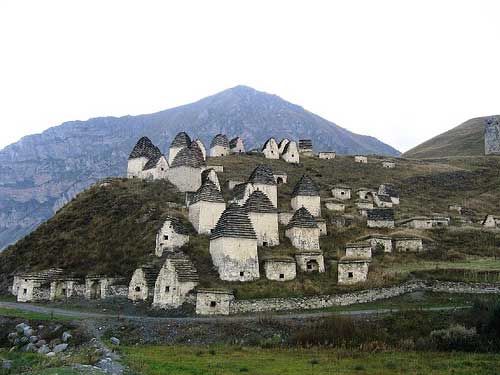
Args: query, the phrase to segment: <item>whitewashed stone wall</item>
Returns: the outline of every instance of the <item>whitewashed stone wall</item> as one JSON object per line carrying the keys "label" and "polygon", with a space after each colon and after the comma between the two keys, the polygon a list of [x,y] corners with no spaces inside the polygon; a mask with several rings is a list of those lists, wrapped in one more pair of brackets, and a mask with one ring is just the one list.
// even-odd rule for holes
{"label": "whitewashed stone wall", "polygon": [[394,221],[378,220],[367,220],[367,227],[372,228],[394,228]]}
{"label": "whitewashed stone wall", "polygon": [[265,157],[265,158],[272,159],[279,159],[280,155],[278,146],[274,138],[271,138],[267,143],[265,148],[262,151]]}
{"label": "whitewashed stone wall", "polygon": [[334,152],[319,152],[318,156],[319,156],[320,159],[335,159],[336,157],[336,153]]}
{"label": "whitewashed stone wall", "polygon": [[304,252],[302,253],[297,253],[295,256],[297,266],[301,272],[318,272],[322,273],[325,272],[324,259],[323,254],[315,252],[311,253]]}
{"label": "whitewashed stone wall", "polygon": [[327,228],[326,221],[322,219],[318,219],[316,222],[316,223],[318,227],[320,232],[320,236],[326,236],[327,234]]}
{"label": "whitewashed stone wall", "polygon": [[52,301],[61,298],[61,299],[73,297],[76,293],[75,292],[75,287],[77,284],[77,282],[72,280],[63,280],[59,281],[52,281],[50,284],[50,300]]}
{"label": "whitewashed stone wall", "polygon": [[211,150],[210,151],[209,154],[211,157],[215,157],[226,156],[230,154],[229,148],[218,145],[217,145],[209,149]]}
{"label": "whitewashed stone wall", "polygon": [[287,147],[286,146],[286,151],[282,152],[281,156],[284,161],[288,163],[297,164],[300,162],[299,152],[297,144],[295,141],[290,141]]}
{"label": "whitewashed stone wall", "polygon": [[213,264],[217,269],[221,280],[232,281],[251,281],[259,278],[259,266],[257,248],[257,241],[253,239],[224,237],[220,237],[210,241],[210,246],[209,250],[211,255]]}
{"label": "whitewashed stone wall", "polygon": [[290,221],[294,214],[294,212],[279,212],[278,216],[278,220],[280,224],[284,225],[288,225],[289,221]]}
{"label": "whitewashed stone wall", "polygon": [[367,210],[368,209],[373,209],[374,207],[373,203],[371,202],[356,202],[356,207],[359,209]]}
{"label": "whitewashed stone wall", "polygon": [[291,241],[293,246],[298,249],[305,250],[320,250],[319,239],[320,233],[319,228],[305,228],[293,227],[289,228],[285,231],[286,238],[287,236]]}
{"label": "whitewashed stone wall", "polygon": [[148,160],[146,157],[138,157],[140,158],[136,158],[130,159],[128,160],[127,171],[127,178],[141,178],[142,171],[144,167]]}
{"label": "whitewashed stone wall", "polygon": [[175,157],[182,148],[185,148],[183,147],[170,147],[169,150],[169,155],[168,159],[169,165],[171,165]]}
{"label": "whitewashed stone wall", "polygon": [[332,191],[332,196],[337,199],[342,200],[350,200],[351,198],[351,189],[341,188],[333,188]]}
{"label": "whitewashed stone wall", "polygon": [[230,314],[239,314],[255,312],[297,310],[319,309],[337,306],[344,306],[363,303],[367,303],[395,297],[409,293],[420,291],[426,291],[442,293],[479,294],[500,294],[500,284],[486,284],[480,283],[474,284],[447,282],[436,281],[427,283],[420,281],[414,281],[403,284],[390,287],[364,290],[351,293],[305,297],[289,298],[273,298],[253,300],[234,300],[230,305]]}
{"label": "whitewashed stone wall", "polygon": [[45,300],[49,300],[50,296],[50,289],[49,285],[42,286],[40,282],[30,279],[22,279],[18,285],[17,302],[25,302]]}
{"label": "whitewashed stone wall", "polygon": [[285,146],[290,142],[290,140],[286,138],[284,138],[279,144],[279,154],[281,155],[284,151]]}
{"label": "whitewashed stone wall", "polygon": [[382,163],[382,167],[385,168],[390,169],[394,169],[396,165],[394,162],[383,161]]}
{"label": "whitewashed stone wall", "polygon": [[176,233],[172,225],[171,220],[166,220],[160,230],[157,234],[156,239],[156,246],[155,250],[156,256],[161,257],[165,251],[171,251],[177,248],[181,247],[189,241],[189,236],[187,235]]}
{"label": "whitewashed stone wall", "polygon": [[199,201],[189,206],[189,219],[196,231],[200,234],[210,234],[212,229],[215,228],[216,224],[226,207],[226,204],[222,202],[211,202]]}
{"label": "whitewashed stone wall", "polygon": [[248,215],[252,223],[253,228],[257,236],[257,242],[258,246],[268,246],[270,247],[279,245],[278,213],[266,213],[248,212]]}
{"label": "whitewashed stone wall", "polygon": [[155,285],[153,301],[152,307],[166,309],[179,307],[185,302],[188,294],[196,287],[198,283],[193,281],[185,282],[179,281],[175,268],[172,264],[171,260],[167,259],[161,269],[157,278]]}
{"label": "whitewashed stone wall", "polygon": [[270,280],[279,281],[287,281],[292,280],[296,278],[296,263],[293,261],[287,261],[271,259],[265,261],[264,266],[266,278]]}
{"label": "whitewashed stone wall", "polygon": [[371,258],[372,256],[372,250],[371,245],[368,247],[346,247],[345,252],[346,257],[355,258]]}
{"label": "whitewashed stone wall", "polygon": [[350,285],[366,281],[367,279],[369,264],[368,262],[357,261],[355,262],[338,262],[338,284],[343,285]]}
{"label": "whitewashed stone wall", "polygon": [[241,138],[238,138],[237,142],[235,147],[231,148],[230,151],[231,153],[236,154],[244,153],[245,151],[245,149],[243,141]]}
{"label": "whitewashed stone wall", "polygon": [[274,207],[278,207],[278,199],[277,186],[275,185],[270,185],[260,184],[254,183],[256,184],[249,184],[253,186],[253,190],[249,194],[253,193],[253,191],[258,190],[262,192],[267,195],[271,202],[273,203]]}
{"label": "whitewashed stone wall", "polygon": [[129,284],[128,295],[128,299],[135,301],[143,301],[147,300],[150,296],[150,292],[146,280],[144,272],[142,268],[139,268],[134,271],[131,280]]}
{"label": "whitewashed stone wall", "polygon": [[356,163],[360,163],[364,164],[368,163],[368,161],[367,157],[363,156],[356,156],[355,155],[354,160]]}
{"label": "whitewashed stone wall", "polygon": [[398,252],[418,252],[423,251],[423,246],[422,239],[412,239],[408,238],[410,239],[393,239],[395,251]]}
{"label": "whitewashed stone wall", "polygon": [[291,206],[294,211],[298,210],[302,207],[306,208],[313,216],[317,217],[321,216],[321,201],[320,196],[303,196],[299,195],[291,198]]}
{"label": "whitewashed stone wall", "polygon": [[186,166],[181,166],[179,167],[170,168],[167,173],[167,178],[170,182],[176,186],[179,191],[184,192],[193,192],[198,190],[201,185],[201,168],[194,168]]}
{"label": "whitewashed stone wall", "polygon": [[370,238],[366,240],[371,244],[372,248],[372,252],[376,251],[378,246],[379,247],[385,252],[392,252],[392,239],[390,238]]}
{"label": "whitewashed stone wall", "polygon": [[345,205],[344,203],[334,202],[327,202],[326,201],[325,206],[328,210],[341,212],[345,212]]}
{"label": "whitewashed stone wall", "polygon": [[215,291],[204,291],[200,290],[197,292],[196,305],[196,314],[201,315],[230,315],[230,305],[233,300],[234,302],[234,296],[231,292]]}

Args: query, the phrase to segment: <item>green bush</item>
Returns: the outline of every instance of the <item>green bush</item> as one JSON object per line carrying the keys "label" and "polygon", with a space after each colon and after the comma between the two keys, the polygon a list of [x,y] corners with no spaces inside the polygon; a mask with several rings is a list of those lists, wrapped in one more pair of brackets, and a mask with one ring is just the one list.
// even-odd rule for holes
{"label": "green bush", "polygon": [[446,351],[454,350],[463,351],[469,351],[473,350],[478,346],[479,338],[475,328],[467,328],[461,325],[453,325],[446,329],[432,331],[430,335],[432,343],[436,349]]}

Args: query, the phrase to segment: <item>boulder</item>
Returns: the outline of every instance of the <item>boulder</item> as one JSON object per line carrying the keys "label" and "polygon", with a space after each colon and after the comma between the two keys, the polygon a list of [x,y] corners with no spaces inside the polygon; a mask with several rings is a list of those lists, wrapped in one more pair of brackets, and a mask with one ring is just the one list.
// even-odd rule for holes
{"label": "boulder", "polygon": [[54,357],[56,354],[54,352],[50,352],[45,355],[48,357]]}
{"label": "boulder", "polygon": [[48,345],[44,345],[42,346],[38,349],[37,353],[42,354],[48,354],[50,351],[50,349]]}
{"label": "boulder", "polygon": [[28,325],[24,323],[21,323],[15,326],[16,330],[19,334],[23,334],[25,329],[25,328],[29,328],[29,326]]}
{"label": "boulder", "polygon": [[29,337],[33,335],[33,331],[34,332],[32,328],[28,326],[28,327],[25,328],[23,333],[24,335],[25,336],[29,338]]}
{"label": "boulder", "polygon": [[39,339],[39,337],[35,335],[29,337],[29,341],[32,343],[36,343]]}
{"label": "boulder", "polygon": [[115,337],[111,337],[110,340],[110,342],[114,345],[118,345],[116,346],[120,345],[120,341],[119,339]]}
{"label": "boulder", "polygon": [[10,360],[2,360],[2,364],[1,368],[4,369],[8,370],[12,368],[12,361]]}
{"label": "boulder", "polygon": [[64,333],[63,331],[62,337],[62,341],[64,342],[68,342],[72,337],[71,333],[70,333],[66,331]]}
{"label": "boulder", "polygon": [[9,333],[8,338],[8,339],[10,343],[14,343],[14,342],[17,337],[17,333],[15,332],[11,332],[13,333]]}
{"label": "boulder", "polygon": [[39,348],[45,345],[46,345],[46,341],[42,339],[41,339],[37,341],[36,346]]}
{"label": "boulder", "polygon": [[54,353],[58,353],[62,352],[66,350],[69,344],[63,343],[55,346],[53,350]]}
{"label": "boulder", "polygon": [[25,346],[23,347],[23,351],[28,352],[33,352],[33,353],[37,351],[38,347],[37,349],[36,345],[30,342],[31,343],[29,343]]}

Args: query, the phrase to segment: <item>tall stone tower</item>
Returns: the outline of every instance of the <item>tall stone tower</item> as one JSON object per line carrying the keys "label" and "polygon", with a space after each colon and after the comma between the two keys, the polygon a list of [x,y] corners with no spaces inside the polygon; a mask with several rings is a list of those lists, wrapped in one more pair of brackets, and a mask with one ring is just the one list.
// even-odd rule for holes
{"label": "tall stone tower", "polygon": [[493,116],[486,119],[485,124],[485,155],[500,155],[500,116]]}

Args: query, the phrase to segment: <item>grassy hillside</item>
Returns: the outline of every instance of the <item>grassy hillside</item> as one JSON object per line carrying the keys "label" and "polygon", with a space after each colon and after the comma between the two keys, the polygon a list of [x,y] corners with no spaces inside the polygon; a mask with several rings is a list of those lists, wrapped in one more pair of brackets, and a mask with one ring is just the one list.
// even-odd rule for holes
{"label": "grassy hillside", "polygon": [[471,119],[456,127],[425,142],[417,146],[403,154],[404,157],[413,158],[427,158],[457,156],[479,156],[484,155],[484,122],[487,117],[480,117]]}
{"label": "grassy hillside", "polygon": [[[186,221],[187,208],[173,208],[170,202],[183,203],[183,197],[173,186],[163,181],[146,182],[137,180],[115,179],[111,184],[104,186],[97,184],[74,199],[49,220],[32,233],[0,254],[0,287],[5,291],[14,272],[58,266],[78,275],[90,273],[130,276],[135,268],[153,255],[155,244],[155,235],[167,215],[176,215]],[[342,156],[332,160],[322,160],[315,158],[303,158],[299,167],[279,160],[268,160],[256,155],[243,155],[209,159],[208,164],[224,165],[224,172],[219,174],[222,186],[227,179],[245,179],[259,163],[269,164],[275,171],[282,171],[288,174],[288,183],[279,187],[279,207],[284,210],[289,209],[290,196],[294,185],[304,172],[309,174],[320,187],[323,198],[331,197],[330,186],[339,183],[348,184],[354,189],[361,187],[377,188],[381,183],[393,182],[401,191],[401,204],[396,210],[397,219],[422,214],[440,213],[449,215],[448,205],[457,202],[471,209],[475,214],[473,218],[478,221],[486,213],[500,214],[500,188],[500,157],[478,157],[426,160],[398,159],[396,169],[383,169],[380,164],[382,157],[370,156],[368,165],[354,163],[352,157]],[[412,272],[425,271],[425,277],[433,277],[434,270],[441,269],[440,275],[453,279],[461,279],[500,280],[500,262],[494,259],[500,248],[500,233],[482,230],[478,224],[442,231],[430,231],[424,235],[433,241],[429,244],[434,250],[432,255],[389,255],[374,260],[369,278],[369,287],[397,282],[410,277]],[[336,282],[336,260],[341,256],[344,244],[370,232],[381,232],[367,229],[353,206],[354,200],[349,202],[347,213],[356,216],[357,225],[345,228],[328,227],[329,235],[321,238],[321,247],[325,254],[327,273],[319,275],[300,275],[296,280],[284,283],[271,282],[263,278],[253,283],[233,283],[221,282],[213,268],[208,250],[209,242],[208,237],[193,235],[183,250],[191,256],[199,271],[202,286],[234,288],[239,298],[299,295],[340,292],[367,286],[339,287]],[[292,255],[295,251],[281,229],[281,246],[271,249],[259,249],[261,256],[275,254]],[[323,217],[328,220],[333,214],[323,208]],[[231,193],[224,187],[224,194],[228,199]],[[462,270],[472,270],[473,274],[467,273]]]}

